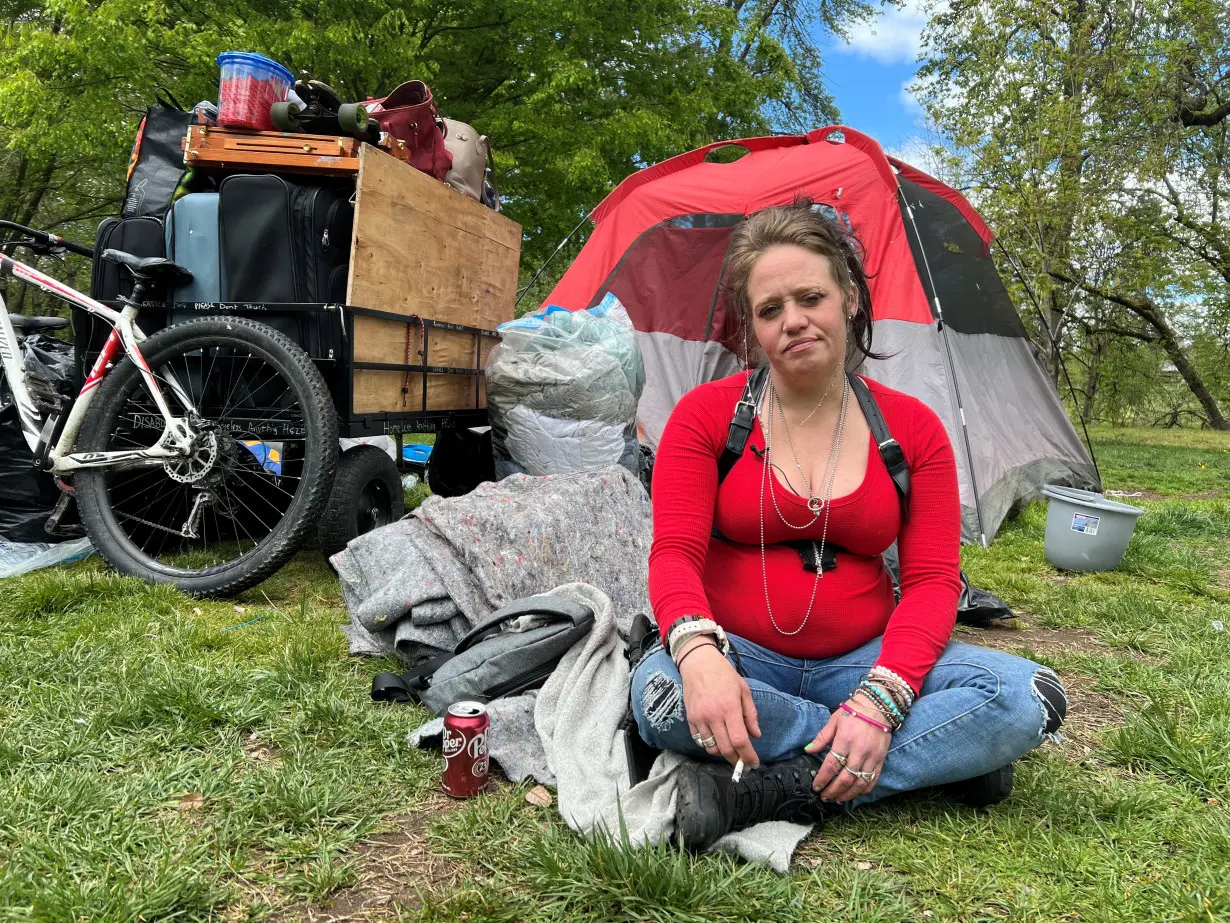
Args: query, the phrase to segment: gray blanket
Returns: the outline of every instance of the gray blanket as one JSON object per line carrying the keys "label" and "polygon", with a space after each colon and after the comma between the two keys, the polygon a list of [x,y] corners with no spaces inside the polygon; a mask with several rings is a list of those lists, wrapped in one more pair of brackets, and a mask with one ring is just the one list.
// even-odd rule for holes
{"label": "gray blanket", "polygon": [[486,482],[467,495],[454,498],[430,497],[409,517],[357,538],[331,559],[338,572],[351,621],[346,630],[352,653],[397,653],[410,664],[450,650],[467,631],[508,602],[578,580],[603,588],[623,620],[650,609],[647,594],[647,561],[652,534],[649,501],[638,480],[621,467],[614,466],[597,472],[543,477],[515,475],[498,482]]}
{"label": "gray blanket", "polygon": [[[529,777],[557,787],[559,811],[571,828],[583,833],[602,827],[618,835],[620,810],[633,844],[661,841],[672,833],[675,802],[675,771],[684,758],[670,752],[658,756],[649,779],[631,788],[620,724],[628,706],[629,674],[621,633],[636,613],[647,611],[646,586],[650,527],[647,498],[636,480],[619,466],[594,474],[540,478],[514,476],[457,499],[428,498],[414,517],[362,536],[334,558],[352,619],[347,631],[353,652],[396,652],[410,663],[435,652],[499,606],[521,596],[549,592],[587,603],[595,612],[595,628],[567,654],[539,693],[510,697],[490,703],[489,753],[515,782]],[[714,846],[786,871],[794,848],[810,827],[768,822],[725,838]],[[445,598],[454,601],[458,612],[446,621],[417,618],[417,608],[429,601],[442,605]],[[411,734],[416,745],[437,743],[443,722],[435,718]]]}

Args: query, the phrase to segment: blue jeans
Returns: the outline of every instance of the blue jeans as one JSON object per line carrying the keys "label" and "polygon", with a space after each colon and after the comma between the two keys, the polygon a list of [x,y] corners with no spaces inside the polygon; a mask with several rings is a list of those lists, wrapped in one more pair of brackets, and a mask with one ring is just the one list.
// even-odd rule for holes
{"label": "blue jeans", "polygon": [[[924,681],[923,687],[902,728],[895,733],[876,788],[851,802],[852,807],[904,791],[973,778],[1006,765],[1037,747],[1061,723],[1066,705],[1058,679],[1052,670],[1020,657],[959,642],[950,642]],[[880,653],[881,638],[844,655],[815,661],[786,657],[732,634],[733,653],[727,656],[749,685],[762,736],[751,741],[763,764],[798,756],[827,723],[833,710],[846,700]],[[697,759],[715,759],[691,739],[685,713],[680,675],[668,653],[659,644],[650,650],[634,671],[630,699],[641,737],[653,747],[672,750]],[[1055,697],[1063,701],[1057,711]]]}

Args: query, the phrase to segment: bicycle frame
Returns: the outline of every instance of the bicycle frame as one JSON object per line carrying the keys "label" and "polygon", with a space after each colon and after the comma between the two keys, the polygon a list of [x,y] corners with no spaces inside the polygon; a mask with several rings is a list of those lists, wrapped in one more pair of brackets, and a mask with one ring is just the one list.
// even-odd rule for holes
{"label": "bicycle frame", "polygon": [[[129,302],[122,311],[117,311],[4,254],[0,254],[0,275],[12,276],[35,286],[53,296],[104,320],[113,328],[76,399],[72,403],[60,437],[48,455],[51,471],[57,475],[66,475],[83,468],[157,466],[191,452],[193,436],[185,418],[173,415],[156,377],[149,367],[138,345],[146,338],[134,322],[140,308]],[[76,453],[72,451],[98,386],[109,372],[121,351],[135,363],[164,423],[163,435],[154,446],[140,450]],[[11,389],[25,440],[36,455],[43,440],[39,427],[39,418],[25,382],[25,372],[16,334],[5,301],[0,297],[0,360]],[[198,411],[188,394],[167,368],[160,375],[181,405],[194,415]]]}

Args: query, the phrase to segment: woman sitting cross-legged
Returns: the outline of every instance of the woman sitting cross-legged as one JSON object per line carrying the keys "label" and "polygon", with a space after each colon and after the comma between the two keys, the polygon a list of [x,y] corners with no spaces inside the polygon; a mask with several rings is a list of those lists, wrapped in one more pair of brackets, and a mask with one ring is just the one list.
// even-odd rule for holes
{"label": "woman sitting cross-legged", "polygon": [[[959,592],[960,508],[954,454],[941,420],[919,400],[871,381],[866,383],[909,467],[908,504],[905,509],[845,373],[846,361],[871,353],[871,304],[857,245],[839,226],[803,202],[756,212],[734,230],[723,283],[768,364],[762,389],[750,396],[756,414],[744,451],[720,479],[719,464],[749,372],[699,386],[679,401],[662,436],[655,464],[649,589],[662,640],[636,667],[631,700],[641,735],[648,744],[694,757],[679,775],[675,835],[687,848],[704,849],[725,833],[765,820],[808,822],[902,791],[952,783],[958,797],[989,804],[1011,763],[1058,729],[1066,713],[1066,695],[1053,671],[1018,657],[951,641]],[[900,554],[900,599],[880,556],[896,540]],[[741,760],[747,768],[736,782],[730,766]]]}

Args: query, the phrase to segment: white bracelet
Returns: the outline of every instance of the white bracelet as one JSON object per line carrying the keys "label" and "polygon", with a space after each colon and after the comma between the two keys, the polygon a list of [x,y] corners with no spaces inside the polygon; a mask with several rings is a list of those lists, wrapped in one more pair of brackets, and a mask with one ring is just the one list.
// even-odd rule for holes
{"label": "white bracelet", "polygon": [[915,699],[915,695],[911,686],[900,675],[888,668],[881,666],[873,666],[869,671],[868,676],[878,676],[891,682],[894,682],[900,686],[900,691],[907,697],[907,707],[912,705]]}
{"label": "white bracelet", "polygon": [[723,630],[717,623],[710,619],[700,619],[691,621],[672,629],[668,634],[670,653],[672,659],[677,659],[678,652],[686,640],[701,634],[711,635],[716,639],[718,646],[724,655],[729,652],[729,643]]}

